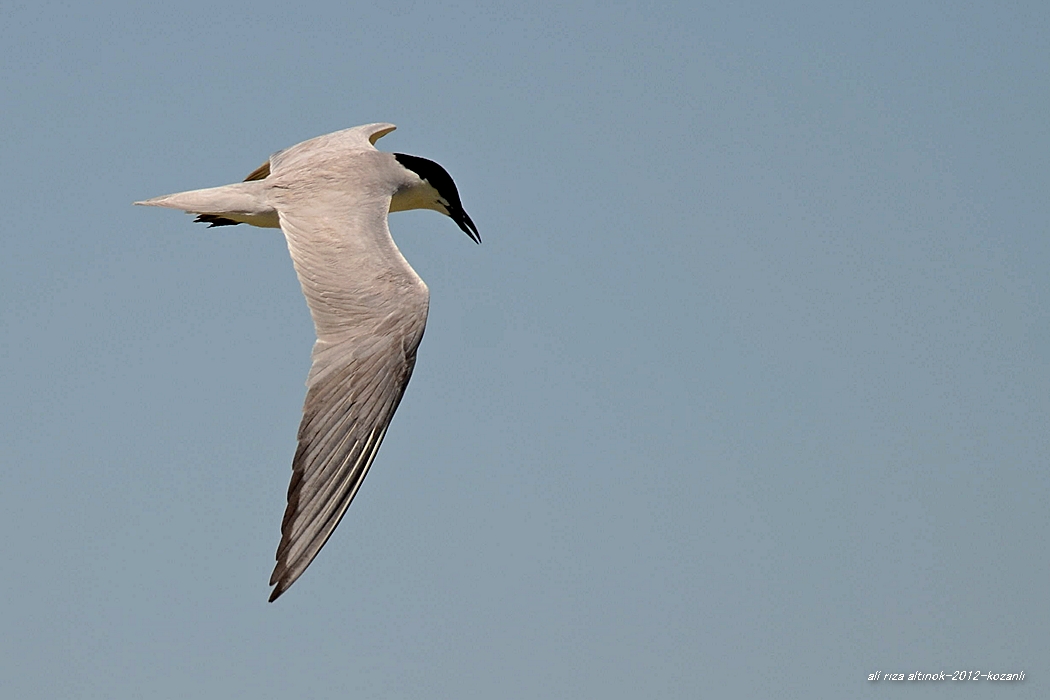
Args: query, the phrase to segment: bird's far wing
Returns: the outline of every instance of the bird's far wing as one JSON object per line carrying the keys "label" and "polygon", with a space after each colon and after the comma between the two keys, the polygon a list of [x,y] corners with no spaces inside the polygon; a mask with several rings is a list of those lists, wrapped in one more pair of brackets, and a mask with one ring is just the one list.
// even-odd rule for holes
{"label": "bird's far wing", "polygon": [[250,182],[264,179],[270,175],[270,161],[267,160],[246,177],[245,177],[244,182]]}
{"label": "bird's far wing", "polygon": [[[327,153],[367,150],[374,150],[374,144],[380,138],[396,129],[394,125],[386,123],[375,123],[345,129],[313,138],[272,154],[268,162],[271,170],[276,171],[281,168],[291,167],[302,158],[315,159]],[[251,175],[260,174],[261,167]]]}
{"label": "bird's far wing", "polygon": [[339,138],[352,144],[356,143],[357,147],[365,148],[364,139],[373,147],[377,140],[396,129],[394,125],[383,123],[377,123],[352,128],[315,138],[278,152],[248,175],[243,181],[247,182],[261,180],[269,176],[271,172],[271,159],[275,158],[278,162],[295,153],[295,149],[304,150],[317,148],[325,143]]}
{"label": "bird's far wing", "polygon": [[[369,277],[364,263],[347,251],[317,244],[317,237],[332,235],[321,218],[286,217],[282,211],[281,222],[307,300],[320,335],[314,347],[303,416],[300,428],[276,565],[269,583],[275,586],[269,600],[274,601],[303,573],[334,531],[355,496],[374,459],[412,373],[417,348],[425,326],[428,302],[428,291],[405,263],[409,283],[390,286],[385,282],[354,282]],[[300,246],[304,238],[311,238],[312,246]]]}

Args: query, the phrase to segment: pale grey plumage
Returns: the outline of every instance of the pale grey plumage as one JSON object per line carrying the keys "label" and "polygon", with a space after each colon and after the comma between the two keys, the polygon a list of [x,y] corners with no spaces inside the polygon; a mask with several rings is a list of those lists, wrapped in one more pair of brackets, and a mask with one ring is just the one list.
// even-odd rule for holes
{"label": "pale grey plumage", "polygon": [[299,577],[327,541],[354,498],[375,457],[414,368],[417,348],[424,333],[429,301],[429,290],[396,248],[387,225],[388,211],[428,207],[449,215],[478,243],[477,230],[462,208],[454,185],[443,169],[428,160],[376,151],[374,141],[395,128],[389,124],[370,124],[318,137],[277,153],[241,183],[151,199],[137,204],[175,208],[202,215],[198,219],[217,225],[243,223],[282,229],[317,331],[279,549],[271,580],[273,601]]}

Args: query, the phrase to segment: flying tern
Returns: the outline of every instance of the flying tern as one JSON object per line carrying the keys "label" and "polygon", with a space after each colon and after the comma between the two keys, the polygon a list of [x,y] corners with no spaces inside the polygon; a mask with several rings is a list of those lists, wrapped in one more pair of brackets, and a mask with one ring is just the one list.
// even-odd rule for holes
{"label": "flying tern", "polygon": [[456,186],[446,170],[433,161],[405,154],[381,152],[373,144],[396,128],[392,124],[374,123],[319,136],[278,152],[240,183],[162,196],[135,203],[177,209],[198,215],[196,221],[218,226],[242,224],[282,229],[316,329],[306,395],[275,566],[270,581],[272,602],[297,580],[321,550],[351,504],[376,455],[412,373],[428,314],[429,290],[394,244],[387,224],[388,212],[430,208],[450,217],[477,244],[482,239],[463,207]]}

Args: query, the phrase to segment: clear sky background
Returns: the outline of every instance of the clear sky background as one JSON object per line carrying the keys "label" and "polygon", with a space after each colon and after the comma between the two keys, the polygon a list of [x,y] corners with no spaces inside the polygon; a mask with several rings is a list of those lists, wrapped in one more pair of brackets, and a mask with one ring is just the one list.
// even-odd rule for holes
{"label": "clear sky background", "polygon": [[[0,203],[4,217],[0,279],[0,527],[4,536],[0,605],[0,696],[14,698],[428,698],[1047,697],[1050,693],[1050,475],[1050,7],[1045,2],[552,4],[320,3],[17,3],[0,5]],[[431,289],[431,312],[414,377],[370,475],[338,531],[306,574],[275,605],[266,602],[314,334],[280,232],[242,227],[208,230],[176,212],[131,207],[132,200],[240,180],[276,150],[326,132],[377,120],[399,125],[378,146],[435,159],[450,171],[485,242],[479,247],[433,211],[394,214],[394,238]],[[1015,686],[867,683],[869,672],[1027,672]]]}

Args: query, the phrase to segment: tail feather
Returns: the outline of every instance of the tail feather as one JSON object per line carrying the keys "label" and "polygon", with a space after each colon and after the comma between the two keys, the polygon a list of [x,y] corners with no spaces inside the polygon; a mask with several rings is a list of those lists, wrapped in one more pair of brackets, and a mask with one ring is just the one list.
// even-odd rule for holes
{"label": "tail feather", "polygon": [[176,209],[199,215],[197,221],[207,222],[213,226],[246,223],[257,226],[270,227],[279,227],[278,217],[275,209],[265,201],[265,186],[262,181],[252,181],[167,195],[137,202],[136,205],[155,206]]}

